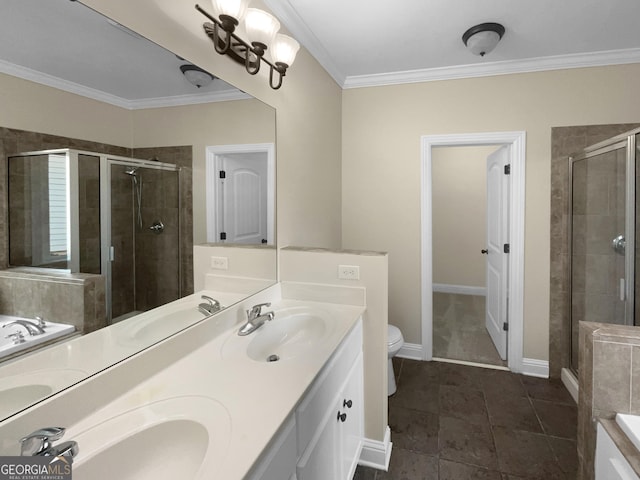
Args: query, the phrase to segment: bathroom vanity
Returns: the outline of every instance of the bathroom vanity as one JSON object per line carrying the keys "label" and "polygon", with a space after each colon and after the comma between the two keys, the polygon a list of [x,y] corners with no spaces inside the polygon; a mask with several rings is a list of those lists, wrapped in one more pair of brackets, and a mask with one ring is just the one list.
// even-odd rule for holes
{"label": "bathroom vanity", "polygon": [[[18,454],[18,439],[36,428],[52,426],[68,427],[64,439],[78,442],[79,452],[74,462],[74,480],[110,478],[118,467],[117,477],[123,479],[201,478],[285,480],[344,479],[352,478],[359,457],[363,439],[363,417],[362,306],[282,299],[276,285],[185,330],[0,424],[0,455]],[[276,318],[244,338],[236,334],[246,320],[246,311],[256,304],[270,302]],[[191,311],[197,309],[198,298],[195,294],[191,305],[185,298],[177,302]],[[167,320],[163,312],[177,308],[173,303],[157,309],[158,319]],[[108,327],[95,335],[114,335]]]}

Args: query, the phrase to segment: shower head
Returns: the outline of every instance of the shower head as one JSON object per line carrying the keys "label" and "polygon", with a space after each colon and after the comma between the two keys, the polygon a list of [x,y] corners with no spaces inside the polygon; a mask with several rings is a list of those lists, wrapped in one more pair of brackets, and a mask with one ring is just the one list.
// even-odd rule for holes
{"label": "shower head", "polygon": [[129,167],[123,172],[127,175],[134,176],[134,177],[138,174],[136,173],[138,168],[138,167]]}

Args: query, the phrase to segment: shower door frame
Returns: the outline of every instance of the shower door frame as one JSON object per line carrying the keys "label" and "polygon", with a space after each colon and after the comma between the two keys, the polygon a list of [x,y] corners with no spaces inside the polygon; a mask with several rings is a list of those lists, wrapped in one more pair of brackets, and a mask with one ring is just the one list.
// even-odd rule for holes
{"label": "shower door frame", "polygon": [[573,366],[573,288],[573,183],[574,163],[581,161],[585,161],[593,157],[614,151],[626,147],[625,178],[625,271],[624,280],[625,310],[624,319],[626,325],[633,325],[635,313],[635,230],[636,200],[635,196],[636,170],[636,135],[640,133],[640,128],[611,138],[588,147],[577,154],[569,156],[568,161],[569,172],[568,177],[569,181],[567,209],[567,241],[568,265],[567,290],[569,294],[567,307],[570,333],[569,337],[570,367],[573,372],[577,374],[577,366]]}
{"label": "shower door frame", "polygon": [[[111,199],[111,166],[116,165],[129,166],[159,170],[172,171],[177,172],[177,180],[178,212],[182,211],[181,188],[180,186],[182,171],[181,167],[173,164],[113,155],[93,154],[100,157],[100,203],[101,245],[101,270],[105,278],[105,296],[107,325],[112,323],[112,271],[111,264],[113,256],[112,246]],[[179,233],[177,247],[179,258],[178,265],[179,273],[179,297],[182,297],[182,239]],[[182,222],[181,215],[178,214],[178,231],[181,232]]]}

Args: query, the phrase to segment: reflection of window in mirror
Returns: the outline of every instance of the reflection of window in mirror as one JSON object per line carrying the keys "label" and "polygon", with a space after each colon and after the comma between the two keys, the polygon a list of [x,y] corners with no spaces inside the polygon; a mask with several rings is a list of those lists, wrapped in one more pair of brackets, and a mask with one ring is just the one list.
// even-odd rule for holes
{"label": "reflection of window in mirror", "polygon": [[67,161],[66,156],[58,155],[49,155],[48,164],[48,188],[49,222],[42,222],[41,227],[48,230],[48,242],[42,242],[42,247],[43,263],[55,262],[61,260],[68,261],[68,244],[69,234],[68,216],[67,212],[68,206]]}

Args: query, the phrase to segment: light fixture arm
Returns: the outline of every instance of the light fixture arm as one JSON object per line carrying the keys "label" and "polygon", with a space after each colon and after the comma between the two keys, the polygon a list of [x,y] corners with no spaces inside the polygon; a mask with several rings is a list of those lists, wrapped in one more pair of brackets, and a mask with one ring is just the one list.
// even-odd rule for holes
{"label": "light fixture arm", "polygon": [[[258,42],[254,42],[250,45],[239,37],[234,33],[235,27],[239,24],[235,18],[225,15],[221,15],[219,19],[206,12],[203,8],[196,4],[195,8],[213,23],[206,22],[203,26],[205,32],[211,39],[217,52],[223,55],[227,55],[237,62],[244,65],[247,72],[252,75],[257,74],[261,66],[261,62],[265,62],[270,67],[270,85],[272,89],[279,89],[282,85],[282,81],[288,67],[287,64],[280,62],[274,64],[263,56],[267,46]],[[274,70],[278,76],[277,83],[274,82]],[[226,32],[223,40],[220,30]]]}

